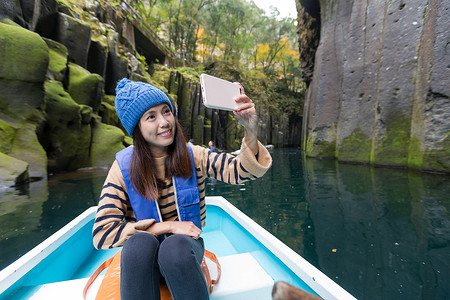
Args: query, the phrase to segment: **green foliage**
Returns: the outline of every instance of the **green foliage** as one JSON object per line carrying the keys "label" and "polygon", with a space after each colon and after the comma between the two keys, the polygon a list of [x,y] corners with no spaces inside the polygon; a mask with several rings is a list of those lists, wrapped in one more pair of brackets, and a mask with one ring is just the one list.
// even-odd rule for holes
{"label": "green foliage", "polygon": [[[255,81],[255,88],[263,86],[268,89],[255,96],[264,99],[264,105],[281,112],[287,110],[293,113],[302,114],[302,101],[296,97],[302,98],[306,87],[301,77],[301,69],[298,50],[296,27],[293,19],[288,18],[279,20],[276,8],[268,16],[252,2],[244,0],[186,0],[142,1],[134,0],[129,2],[138,12],[150,26],[173,50],[175,54],[176,65],[182,72],[191,74],[195,77],[204,72],[230,80],[245,83],[251,90],[253,85],[250,81]],[[193,67],[185,70],[180,69],[187,66]]]}

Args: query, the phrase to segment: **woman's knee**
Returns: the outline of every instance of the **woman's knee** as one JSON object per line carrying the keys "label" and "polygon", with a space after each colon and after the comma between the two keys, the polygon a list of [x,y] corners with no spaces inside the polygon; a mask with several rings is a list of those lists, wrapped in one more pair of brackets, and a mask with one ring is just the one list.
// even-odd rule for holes
{"label": "woman's knee", "polygon": [[122,262],[130,260],[137,260],[135,259],[144,260],[153,260],[158,252],[159,241],[152,235],[144,232],[140,232],[130,237],[125,243],[123,247],[121,256]]}
{"label": "woman's knee", "polygon": [[163,264],[163,266],[166,262],[180,266],[184,264],[196,263],[200,264],[203,254],[203,240],[196,240],[189,236],[185,235],[172,235],[164,240],[161,244],[158,255],[158,260],[160,265]]}

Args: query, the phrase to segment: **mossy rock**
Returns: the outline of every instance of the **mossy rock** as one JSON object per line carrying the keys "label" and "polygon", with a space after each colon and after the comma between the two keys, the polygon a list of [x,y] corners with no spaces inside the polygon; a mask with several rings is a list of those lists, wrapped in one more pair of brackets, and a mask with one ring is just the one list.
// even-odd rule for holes
{"label": "mossy rock", "polygon": [[30,178],[40,179],[47,178],[47,155],[45,151],[41,145],[36,134],[36,125],[28,123],[25,123],[17,130],[15,139],[12,145],[11,150],[8,154],[11,156],[24,161],[28,163],[29,165],[28,173]]}
{"label": "mossy rock", "polygon": [[307,139],[306,146],[306,156],[308,157],[335,158],[336,146],[336,141],[329,142],[326,140],[318,137],[317,132],[310,132]]}
{"label": "mossy rock", "polygon": [[193,125],[193,131],[191,135],[191,136],[194,140],[196,144],[202,145],[207,143],[209,141],[205,141],[203,132],[204,126],[204,117],[202,116],[198,116],[197,119]]}
{"label": "mossy rock", "polygon": [[8,18],[2,18],[4,19],[0,19],[0,23],[2,23],[8,25],[19,27],[23,28],[23,27],[19,25],[12,20]]}
{"label": "mossy rock", "polygon": [[158,73],[155,72],[153,76],[155,78],[160,78],[160,80],[164,80],[162,78],[166,76],[169,78],[165,78],[166,86],[169,94],[178,94],[178,93],[180,82],[181,75],[178,71],[174,70],[175,71],[170,71],[168,77],[166,73],[167,72],[160,73],[162,74]]}
{"label": "mossy rock", "polygon": [[370,163],[371,149],[372,140],[361,131],[361,129],[357,128],[350,135],[343,139],[343,140],[339,146],[338,153],[338,159],[341,161],[353,162],[364,163]]}
{"label": "mossy rock", "polygon": [[117,54],[110,51],[108,54],[108,58],[107,67],[105,75],[105,92],[110,95],[115,94],[115,89],[118,81],[128,76],[128,61],[126,57]]}
{"label": "mossy rock", "polygon": [[87,105],[80,105],[81,123],[86,125],[91,123],[91,121],[93,117],[93,108]]}
{"label": "mossy rock", "polygon": [[113,106],[115,105],[115,96],[113,95],[106,95],[106,93],[103,97],[102,102],[105,102]]}
{"label": "mossy rock", "polygon": [[17,159],[13,157],[0,152],[0,186],[13,186],[24,182],[28,180],[29,176],[28,175],[28,164],[24,161]]}
{"label": "mossy rock", "polygon": [[[61,82],[55,81],[50,81],[45,84],[45,95],[46,109],[48,116],[48,122],[50,125],[50,127],[56,127],[61,125],[58,118],[62,118],[61,114],[68,114],[72,115],[71,120],[80,120],[80,106],[74,100],[69,93],[66,92]],[[71,123],[77,123],[72,121]]]}
{"label": "mossy rock", "polygon": [[105,77],[106,68],[107,64],[108,51],[107,42],[107,38],[103,35],[104,42],[93,40],[91,40],[88,57],[86,69],[93,73],[99,74],[100,76]]}
{"label": "mossy rock", "polygon": [[49,61],[49,50],[46,44],[41,37],[37,34],[21,27],[0,23],[0,55],[1,59],[0,68],[0,78],[5,79],[23,81],[31,83],[44,83]]}
{"label": "mossy rock", "polygon": [[43,39],[47,44],[49,48],[49,63],[47,75],[48,79],[64,82],[65,77],[67,72],[67,65],[68,51],[66,47],[62,44],[52,40],[48,39]]}
{"label": "mossy rock", "polygon": [[20,81],[16,80],[8,80],[0,79],[0,112],[17,120],[19,123],[33,117],[36,113],[36,109],[43,109],[44,103],[44,91],[42,83]]}
{"label": "mossy rock", "polygon": [[115,126],[119,126],[120,121],[116,112],[114,104],[111,105],[110,103],[103,101],[100,106],[98,114],[99,114],[103,123]]}
{"label": "mossy rock", "polygon": [[92,130],[92,142],[90,155],[91,159],[91,166],[110,166],[114,162],[116,153],[124,148],[124,139],[125,135],[122,130],[117,127],[97,122],[96,122]]}
{"label": "mossy rock", "polygon": [[181,92],[177,100],[179,109],[178,113],[178,117],[182,126],[186,129],[186,133],[189,137],[190,135],[191,113],[193,104],[191,100],[192,88],[192,79],[182,77],[181,82],[182,80]]}
{"label": "mossy rock", "polygon": [[415,136],[412,136],[411,139],[409,150],[408,162],[408,166],[409,168],[418,169],[422,169],[424,152],[421,148],[421,143],[419,139]]}
{"label": "mossy rock", "polygon": [[89,166],[89,150],[91,135],[91,127],[82,123],[81,111],[82,107],[76,103],[64,89],[61,83],[57,81],[50,81],[46,83],[46,102],[47,124],[43,133],[40,137],[41,142],[48,155],[48,167],[49,171],[57,171],[74,170],[83,167]]}
{"label": "mossy rock", "polygon": [[127,147],[133,145],[133,138],[129,137],[131,136],[125,135],[124,142],[125,147]]}
{"label": "mossy rock", "polygon": [[12,143],[16,135],[16,132],[14,127],[13,127],[8,123],[1,119],[0,120],[0,152],[7,153],[9,153],[10,149],[11,149]]}
{"label": "mossy rock", "polygon": [[77,103],[91,106],[95,110],[93,111],[98,111],[103,95],[104,81],[100,75],[96,74],[92,74],[85,69],[73,63],[69,63],[69,80],[68,91],[71,96]]}
{"label": "mossy rock", "polygon": [[159,85],[158,83],[151,78],[148,74],[143,75],[136,73],[132,73],[130,77],[130,80],[135,81],[139,81],[149,83],[153,85]]}
{"label": "mossy rock", "polygon": [[411,139],[410,135],[411,125],[411,118],[404,116],[401,112],[397,113],[393,112],[384,120],[385,128],[385,133],[379,137],[374,146],[375,146],[373,162],[376,165],[397,166],[406,167],[408,164],[409,148]]}
{"label": "mossy rock", "polygon": [[56,40],[66,46],[68,50],[68,54],[70,61],[75,63],[83,67],[86,67],[89,48],[91,36],[91,29],[90,25],[83,21],[74,18],[63,13],[58,13],[58,23],[57,36]]}
{"label": "mossy rock", "polygon": [[226,145],[227,149],[233,150],[237,150],[240,149],[241,141],[243,136],[242,134],[241,136],[243,127],[238,125],[238,121],[237,120],[234,116],[229,113],[228,113],[227,117],[226,138],[227,136]]}
{"label": "mossy rock", "polygon": [[[205,124],[203,125],[204,135],[204,139],[205,143],[210,141],[211,139],[212,141],[212,135],[211,124],[210,120],[205,120]],[[209,121],[209,124],[206,122]]]}
{"label": "mossy rock", "polygon": [[446,135],[445,139],[438,144],[436,149],[428,151],[424,154],[423,165],[423,169],[436,171],[450,173],[450,132]]}

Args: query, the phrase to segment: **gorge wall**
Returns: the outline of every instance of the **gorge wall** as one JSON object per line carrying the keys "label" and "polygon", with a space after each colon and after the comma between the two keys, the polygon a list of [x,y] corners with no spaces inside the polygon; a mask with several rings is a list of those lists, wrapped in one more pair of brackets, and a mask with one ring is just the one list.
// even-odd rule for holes
{"label": "gorge wall", "polygon": [[[124,2],[120,5],[101,0],[90,1],[60,0],[5,0],[0,4],[0,188],[15,185],[31,180],[46,179],[48,173],[67,171],[96,166],[108,166],[112,164],[116,152],[131,144],[132,140],[121,127],[114,106],[114,90],[117,81],[124,77],[150,83],[160,88],[169,95],[188,138],[193,138],[196,144],[207,145],[209,140],[215,141],[219,149],[230,150],[239,149],[244,130],[230,113],[205,108],[202,104],[198,77],[169,67],[174,63],[170,51],[133,10]],[[279,146],[300,144],[301,118],[275,117],[266,109],[259,107],[259,135],[261,142]]]}
{"label": "gorge wall", "polygon": [[[450,28],[450,2],[442,0],[350,1],[298,0],[299,24],[300,58],[305,66],[314,67],[305,102],[303,123],[302,146],[308,156],[337,159],[343,162],[361,163],[375,165],[405,167],[429,171],[450,172],[450,58],[448,45]],[[314,31],[319,23],[321,32]],[[306,72],[305,82],[311,74]]]}

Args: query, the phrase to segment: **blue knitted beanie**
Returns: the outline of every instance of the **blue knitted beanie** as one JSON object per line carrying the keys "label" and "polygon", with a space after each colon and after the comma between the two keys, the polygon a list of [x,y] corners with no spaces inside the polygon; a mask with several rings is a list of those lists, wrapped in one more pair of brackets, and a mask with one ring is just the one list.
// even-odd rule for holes
{"label": "blue knitted beanie", "polygon": [[141,117],[149,108],[162,103],[167,103],[173,113],[173,107],[167,95],[159,89],[147,83],[141,82],[136,82],[123,78],[118,83],[116,89],[115,107],[119,118],[123,126],[131,137],[133,137],[133,132]]}

